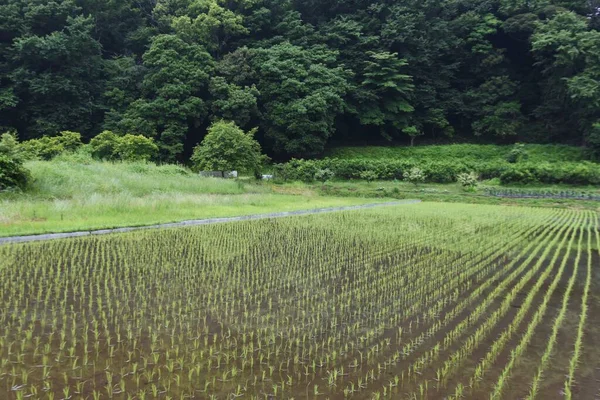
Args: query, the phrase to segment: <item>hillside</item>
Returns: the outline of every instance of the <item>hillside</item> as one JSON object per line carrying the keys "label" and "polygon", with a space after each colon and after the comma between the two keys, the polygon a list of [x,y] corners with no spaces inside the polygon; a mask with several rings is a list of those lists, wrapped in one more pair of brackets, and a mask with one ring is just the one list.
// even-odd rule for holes
{"label": "hillside", "polygon": [[[455,144],[449,145],[434,145],[409,147],[405,146],[394,146],[342,147],[330,149],[326,154],[329,158],[344,159],[397,159],[414,158],[426,160],[463,160],[486,161],[505,161],[514,146]],[[562,145],[551,145],[525,144],[524,149],[528,155],[528,162],[577,162],[587,159],[585,152],[582,148],[578,147]]]}
{"label": "hillside", "polygon": [[395,144],[440,142],[458,137],[464,142],[509,143],[557,143],[584,146],[600,157],[599,81],[600,77],[600,17],[597,1],[571,0],[465,0],[461,1],[309,0],[179,0],[175,1],[135,0],[105,1],[92,0],[4,0],[0,6],[0,132],[17,131],[21,142],[68,131],[81,133],[86,143],[104,131],[153,137],[158,142],[160,162],[187,162],[194,146],[203,140],[211,121],[231,120],[246,132],[258,127],[257,136],[265,152],[277,160],[320,157],[333,140],[343,143],[373,143],[389,140]]}

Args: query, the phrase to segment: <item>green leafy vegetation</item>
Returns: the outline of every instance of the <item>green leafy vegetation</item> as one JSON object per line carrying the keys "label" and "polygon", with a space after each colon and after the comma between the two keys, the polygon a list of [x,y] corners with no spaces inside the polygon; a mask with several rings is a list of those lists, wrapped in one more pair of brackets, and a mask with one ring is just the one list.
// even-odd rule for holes
{"label": "green leafy vegetation", "polygon": [[380,0],[299,0],[284,2],[273,0],[188,0],[166,1],[144,0],[100,1],[86,0],[5,0],[0,6],[0,131],[16,130],[21,141],[55,136],[62,131],[80,132],[85,143],[106,130],[122,135],[142,135],[155,140],[161,162],[187,162],[193,148],[202,141],[211,123],[221,120],[234,121],[244,132],[258,126],[257,139],[266,153],[280,160],[321,156],[333,141],[344,144],[358,143],[415,144],[458,140],[491,143],[565,143],[585,147],[586,157],[600,157],[599,115],[600,16],[597,1],[569,0],[531,1],[515,0],[443,2],[431,0],[407,0],[399,3]]}
{"label": "green leafy vegetation", "polygon": [[119,136],[110,131],[104,131],[90,141],[90,147],[92,155],[97,158],[107,160],[138,161],[148,161],[157,157],[159,149],[152,138],[148,138],[144,136],[127,134],[123,136]]}
{"label": "green leafy vegetation", "polygon": [[455,160],[466,161],[507,161],[516,148],[518,152],[524,152],[528,155],[526,159],[520,158],[515,161],[544,162],[572,162],[585,161],[585,154],[580,147],[560,145],[521,144],[516,146],[508,145],[453,144],[451,145],[432,145],[411,147],[387,146],[340,147],[329,150],[327,154],[328,158],[345,159],[362,159],[379,160],[384,159],[388,160],[417,159],[443,161],[451,161]]}
{"label": "green leafy vegetation", "polygon": [[292,160],[284,164],[274,165],[276,179],[284,181],[300,180],[311,183],[317,170],[326,168],[331,170],[337,178],[348,180],[358,179],[373,180],[401,180],[411,169],[418,168],[424,172],[426,182],[437,183],[445,183],[456,182],[458,175],[475,171],[483,179],[493,179],[498,178],[502,184],[532,184],[536,183],[553,184],[588,185],[600,185],[600,165],[592,162],[529,162],[514,164],[503,161],[487,161],[439,159],[435,158],[429,159],[423,158],[389,159],[334,159],[312,160]]}
{"label": "green leafy vegetation", "polygon": [[598,212],[533,208],[425,203],[407,206],[157,231],[150,231],[0,247],[0,389],[14,398],[79,396],[93,398],[190,398],[337,398],[386,399],[409,398],[543,399],[555,397],[559,389],[569,398],[578,398],[597,388],[594,379],[599,349],[594,345],[599,325],[598,305],[592,297],[595,280],[592,267],[600,254],[600,237]]}
{"label": "green leafy vegetation", "polygon": [[10,189],[25,189],[30,177],[29,171],[23,166],[23,156],[17,140],[11,133],[5,133],[0,136],[0,191]]}
{"label": "green leafy vegetation", "polygon": [[294,160],[275,166],[276,177],[282,181],[297,180],[309,182],[317,169],[329,168],[338,179],[393,180],[401,180],[412,168],[419,168],[425,173],[425,182],[436,183],[445,183],[456,182],[461,174],[476,173],[482,180],[497,179],[503,184],[539,184],[600,185],[600,164],[582,160],[584,156],[580,148],[556,145],[531,145],[517,144],[513,146],[503,146],[464,144],[458,145],[420,146],[414,147],[350,147],[333,149],[329,157],[319,160]]}
{"label": "green leafy vegetation", "polygon": [[265,156],[261,155],[261,149],[260,145],[254,138],[255,130],[246,133],[232,122],[219,121],[215,123],[209,128],[208,133],[200,145],[195,148],[191,160],[197,170],[218,171],[224,172],[231,171],[250,172],[260,179],[261,175],[261,169],[266,160]]}

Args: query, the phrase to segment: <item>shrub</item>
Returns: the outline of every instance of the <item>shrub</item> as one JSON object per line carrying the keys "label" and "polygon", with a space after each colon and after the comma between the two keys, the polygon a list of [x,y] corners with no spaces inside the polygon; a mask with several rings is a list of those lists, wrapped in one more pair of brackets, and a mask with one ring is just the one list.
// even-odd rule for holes
{"label": "shrub", "polygon": [[597,161],[600,161],[600,122],[596,122],[598,123],[593,124],[592,128],[587,138],[588,145],[590,154],[590,158]]}
{"label": "shrub", "polygon": [[508,184],[512,183],[527,184],[536,182],[536,177],[527,169],[514,168],[504,171],[500,176],[500,180],[502,184]]}
{"label": "shrub", "polygon": [[127,134],[124,136],[119,138],[116,145],[116,153],[119,159],[126,161],[148,161],[156,157],[158,154],[159,149],[152,138],[149,138],[142,135],[137,135]]}
{"label": "shrub", "polygon": [[15,136],[9,133],[5,133],[0,138],[0,190],[4,190],[17,187],[23,189],[26,185],[30,177],[29,171],[24,168],[22,156],[19,147],[18,142]]}
{"label": "shrub", "polygon": [[518,162],[527,160],[529,157],[529,155],[525,148],[525,145],[521,143],[516,143],[508,154],[507,153],[506,160],[510,163],[518,163]]}
{"label": "shrub", "polygon": [[589,162],[532,162],[513,164],[503,161],[493,160],[489,162],[472,160],[440,161],[433,161],[425,162],[411,158],[399,160],[386,159],[382,160],[358,159],[331,159],[327,158],[320,160],[292,160],[288,163],[276,165],[274,174],[277,180],[300,180],[308,182],[314,180],[315,174],[319,169],[330,169],[338,179],[359,179],[384,180],[402,179],[412,168],[419,167],[424,173],[426,182],[441,183],[455,182],[459,174],[474,172],[482,179],[498,179],[501,184],[539,182],[553,184],[560,183],[564,184],[593,185],[600,183],[600,165]]}
{"label": "shrub", "polygon": [[8,157],[22,160],[22,151],[19,144],[18,140],[15,134],[11,133],[5,133],[0,136],[0,153]]}
{"label": "shrub", "polygon": [[319,169],[315,174],[314,179],[316,180],[324,183],[334,178],[335,174],[328,168],[323,168],[325,169]]}
{"label": "shrub", "polygon": [[415,185],[416,186],[420,183],[424,182],[426,178],[426,176],[423,170],[417,167],[413,167],[408,171],[404,174],[404,180]]}
{"label": "shrub", "polygon": [[52,137],[45,136],[41,138],[26,141],[21,144],[21,148],[26,158],[33,159],[40,158],[45,160],[49,160],[65,152],[73,152],[83,145],[81,138],[81,134],[69,131],[62,131],[59,135]]}
{"label": "shrub", "polygon": [[114,160],[117,156],[117,148],[120,137],[111,131],[105,130],[90,140],[90,145],[92,149],[92,154],[95,158],[109,160]]}
{"label": "shrub", "polygon": [[[263,164],[266,160],[266,156],[261,155],[261,149],[260,145],[253,137],[256,131],[256,129],[246,133],[233,122],[217,121],[211,125],[206,136],[200,145],[195,148],[191,160],[196,169],[202,170],[223,171],[221,172],[236,170],[244,172],[253,172],[255,176],[259,175]],[[316,171],[309,175],[313,178]]]}
{"label": "shrub", "polygon": [[457,175],[457,181],[465,191],[475,191],[478,185],[478,176],[475,172],[471,172],[469,173],[462,173]]}
{"label": "shrub", "polygon": [[360,173],[360,178],[367,181],[367,182],[371,182],[377,179],[378,178],[378,174],[375,172],[371,170],[367,170]]}
{"label": "shrub", "polygon": [[105,131],[94,137],[90,142],[93,156],[97,158],[109,160],[138,161],[149,161],[157,156],[159,149],[152,138],[149,138],[142,135],[136,135],[128,134],[120,136],[110,131]]}

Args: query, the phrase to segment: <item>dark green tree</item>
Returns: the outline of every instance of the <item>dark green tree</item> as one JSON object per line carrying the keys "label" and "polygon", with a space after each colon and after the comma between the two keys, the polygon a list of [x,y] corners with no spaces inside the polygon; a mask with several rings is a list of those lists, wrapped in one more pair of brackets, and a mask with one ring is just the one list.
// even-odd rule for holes
{"label": "dark green tree", "polygon": [[2,124],[17,128],[21,136],[27,138],[55,134],[64,129],[76,130],[88,135],[94,132],[102,117],[101,99],[104,74],[104,61],[101,56],[101,45],[92,35],[94,28],[93,17],[81,15],[81,9],[71,0],[44,1],[40,0],[27,1],[9,0],[7,4],[0,5],[1,22],[0,29],[0,116]]}
{"label": "dark green tree", "polygon": [[287,43],[284,43],[267,48],[255,49],[252,53],[251,64],[256,76],[256,85],[260,93],[262,127],[266,130],[267,137],[272,141],[276,152],[298,157],[318,155],[323,151],[328,139],[334,131],[334,123],[336,116],[344,111],[344,103],[343,98],[349,87],[347,79],[351,74],[343,68],[336,65],[336,53],[324,47],[314,47],[307,49]]}
{"label": "dark green tree", "polygon": [[214,62],[209,53],[200,45],[188,43],[175,35],[160,35],[155,38],[150,48],[143,56],[144,66],[147,70],[142,85],[142,97],[131,103],[118,125],[119,131],[124,132],[140,133],[150,137],[156,137],[160,150],[160,158],[165,161],[173,161],[183,154],[185,141],[190,129],[199,127],[208,115],[207,103],[209,78],[214,69]]}

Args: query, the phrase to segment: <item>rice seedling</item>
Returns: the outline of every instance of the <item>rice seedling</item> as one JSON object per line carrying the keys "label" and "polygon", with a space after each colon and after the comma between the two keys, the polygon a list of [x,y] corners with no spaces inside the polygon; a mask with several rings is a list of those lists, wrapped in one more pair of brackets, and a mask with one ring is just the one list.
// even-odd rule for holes
{"label": "rice seedling", "polygon": [[[519,397],[549,398],[546,383],[556,379],[548,365],[558,345],[557,332],[565,327],[569,305],[577,304],[578,315],[568,359],[555,359],[568,373],[563,390],[568,398],[586,371],[577,367],[586,343],[587,314],[596,256],[593,246],[598,239],[598,213],[563,210],[423,203],[410,209],[400,207],[126,234],[4,246],[0,248],[0,398],[81,399],[265,399],[372,399],[515,398],[512,390],[527,388]],[[535,376],[514,372],[527,360],[536,362]],[[528,351],[532,340],[542,340],[546,348],[541,358]],[[548,311],[550,301],[560,303],[555,319]],[[577,284],[584,288],[577,298]]]}

